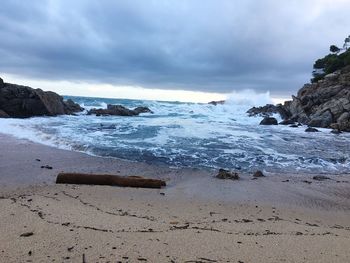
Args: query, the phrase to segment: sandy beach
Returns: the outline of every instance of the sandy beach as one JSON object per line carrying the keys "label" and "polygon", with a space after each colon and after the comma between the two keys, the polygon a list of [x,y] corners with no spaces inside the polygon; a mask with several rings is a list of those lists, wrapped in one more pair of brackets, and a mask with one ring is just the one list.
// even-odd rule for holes
{"label": "sandy beach", "polygon": [[[0,262],[234,262],[347,262],[350,255],[350,174],[330,175],[331,180],[317,181],[312,179],[313,175],[299,174],[271,174],[253,181],[251,174],[242,174],[240,181],[220,180],[213,177],[217,171],[193,169],[176,169],[109,158],[102,158],[42,145],[0,134],[0,205]],[[125,175],[136,175],[167,180],[167,187],[159,190],[95,186],[55,185],[55,178],[59,172],[103,173]],[[53,169],[40,168],[47,165]]]}

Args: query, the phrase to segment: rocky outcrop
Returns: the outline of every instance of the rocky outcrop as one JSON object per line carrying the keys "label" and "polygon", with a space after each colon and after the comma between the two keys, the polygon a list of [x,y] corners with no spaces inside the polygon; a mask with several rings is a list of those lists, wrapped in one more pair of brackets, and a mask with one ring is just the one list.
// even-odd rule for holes
{"label": "rocky outcrop", "polygon": [[221,105],[225,104],[225,100],[222,100],[218,101],[211,101],[207,103],[213,105],[215,106],[217,105]]}
{"label": "rocky outcrop", "polygon": [[282,105],[267,105],[263,107],[255,107],[248,110],[249,116],[260,116],[265,117],[270,116],[275,113],[278,113],[284,121],[283,124],[287,124],[296,122],[304,124],[311,127],[330,128],[342,131],[350,131],[350,66],[348,66],[327,76],[323,79],[311,84],[306,84],[298,91],[297,96],[292,96],[292,101],[287,101]]}
{"label": "rocky outcrop", "polygon": [[259,107],[254,107],[248,110],[247,112],[250,117],[254,116],[269,117],[273,115],[274,114],[278,114],[280,115],[282,119],[286,119],[290,117],[290,115],[289,111],[286,110],[282,104],[273,105],[271,104],[267,104],[267,105]]}
{"label": "rocky outcrop", "polygon": [[62,97],[55,93],[50,91],[46,92],[39,89],[35,89],[25,86],[7,83],[3,83],[0,79],[0,117],[26,118],[36,116],[54,116],[66,114],[71,114],[84,110],[79,105],[70,100],[64,101]]}
{"label": "rocky outcrop", "polygon": [[320,80],[316,83],[310,84],[305,84],[298,92],[297,96],[293,96],[293,100],[285,103],[284,108],[291,113],[291,119],[313,127],[331,128],[335,126],[343,131],[350,131],[350,66],[348,66],[339,71],[326,75],[324,79]]}
{"label": "rocky outcrop", "polygon": [[88,115],[90,115],[94,114],[97,116],[107,116],[111,115],[118,116],[136,116],[142,113],[153,113],[149,108],[145,107],[138,107],[132,110],[125,107],[121,105],[114,105],[108,104],[106,109],[92,109],[88,111]]}

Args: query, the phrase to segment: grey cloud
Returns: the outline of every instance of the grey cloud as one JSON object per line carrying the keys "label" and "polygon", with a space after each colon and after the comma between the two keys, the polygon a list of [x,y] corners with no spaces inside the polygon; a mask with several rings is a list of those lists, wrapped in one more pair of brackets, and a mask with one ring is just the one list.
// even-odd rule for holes
{"label": "grey cloud", "polygon": [[327,52],[329,44],[341,42],[348,33],[349,26],[348,17],[350,7],[343,1],[313,0],[307,1],[297,0],[286,2],[275,0],[253,1],[215,0],[170,1],[152,0],[114,1],[103,0],[99,1],[67,0],[29,1],[9,0],[3,2],[0,11],[0,72],[16,74],[26,77],[54,80],[74,80],[107,83],[119,85],[137,85],[152,88],[198,90],[205,91],[226,92],[248,88],[263,92],[268,90],[277,95],[289,94],[295,91],[312,76],[310,74],[313,61]]}

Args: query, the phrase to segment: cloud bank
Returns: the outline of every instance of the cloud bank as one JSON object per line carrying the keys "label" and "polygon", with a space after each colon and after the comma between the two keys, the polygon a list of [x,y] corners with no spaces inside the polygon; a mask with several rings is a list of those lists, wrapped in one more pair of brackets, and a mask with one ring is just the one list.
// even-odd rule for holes
{"label": "cloud bank", "polygon": [[347,0],[293,0],[289,1],[267,0],[258,1],[250,0],[193,0],[189,1],[143,0],[114,1],[110,0],[91,1],[81,0],[70,1],[64,0],[37,0],[27,1],[13,0],[2,2],[0,12],[0,72],[32,78],[55,81],[83,81],[116,85],[133,85],[147,88],[196,90],[200,91],[225,93],[235,90],[251,89],[260,92],[268,91],[276,95],[290,94],[299,88],[302,83],[310,79],[313,61],[327,52],[330,44],[341,44],[346,35],[350,34],[350,7]]}

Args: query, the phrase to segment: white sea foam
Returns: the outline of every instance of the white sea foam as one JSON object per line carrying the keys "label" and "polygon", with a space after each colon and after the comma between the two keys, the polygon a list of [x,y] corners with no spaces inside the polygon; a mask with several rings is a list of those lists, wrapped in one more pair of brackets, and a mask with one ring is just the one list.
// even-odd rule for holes
{"label": "white sea foam", "polygon": [[246,111],[253,105],[261,105],[270,102],[269,93],[257,94],[248,91],[238,94],[232,94],[225,105],[217,105],[186,103],[173,103],[149,101],[104,101],[100,99],[81,100],[81,104],[86,108],[100,107],[105,109],[108,103],[122,104],[130,108],[142,105],[150,107],[155,114],[147,114],[137,117],[123,117],[69,116],[47,117],[24,119],[0,119],[0,132],[8,133],[23,138],[61,148],[83,151],[91,154],[139,160],[164,162],[172,166],[209,167],[216,168],[220,167],[227,168],[258,169],[293,171],[297,170],[316,172],[325,171],[332,172],[349,171],[350,167],[350,134],[342,134],[336,137],[326,129],[321,129],[320,134],[304,133],[305,127],[293,128],[286,126],[259,126],[260,117],[248,117]]}

